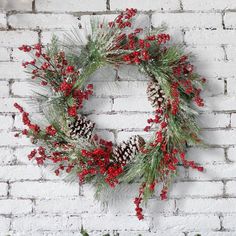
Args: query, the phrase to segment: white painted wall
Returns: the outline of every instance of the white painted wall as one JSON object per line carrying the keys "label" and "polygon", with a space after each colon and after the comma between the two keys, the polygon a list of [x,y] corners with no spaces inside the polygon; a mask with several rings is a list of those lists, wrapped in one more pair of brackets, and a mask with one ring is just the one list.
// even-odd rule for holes
{"label": "white painted wall", "polygon": [[[0,235],[42,235],[47,236],[61,235],[65,236],[78,235],[82,223],[90,231],[92,236],[99,236],[105,231],[118,232],[123,236],[136,236],[140,233],[144,236],[193,236],[199,233],[203,236],[236,236],[236,89],[236,11],[236,0],[101,0],[40,0],[8,1],[0,0],[0,38]],[[143,13],[142,24],[158,27],[162,22],[167,23],[174,43],[184,43],[187,51],[192,51],[196,56],[194,63],[197,67],[198,72],[207,77],[208,83],[203,96],[207,105],[201,117],[202,135],[210,146],[206,149],[193,148],[189,152],[189,157],[204,165],[206,173],[180,170],[180,174],[169,195],[169,200],[163,203],[156,197],[150,200],[145,213],[145,220],[141,222],[136,219],[132,199],[136,193],[136,186],[129,186],[130,191],[123,194],[120,201],[111,206],[101,206],[92,200],[93,190],[87,186],[79,187],[77,183],[69,185],[46,169],[40,168],[26,160],[31,145],[28,139],[14,138],[15,131],[23,126],[13,106],[14,101],[24,105],[29,112],[36,112],[26,105],[25,99],[31,95],[30,87],[26,83],[26,77],[20,65],[25,56],[16,49],[22,44],[47,43],[53,33],[61,36],[63,31],[79,24],[85,25],[89,16],[93,13],[111,18],[126,7],[135,7]],[[87,104],[87,112],[92,112],[91,119],[95,120],[103,136],[112,140],[120,141],[135,133],[142,133],[147,118],[152,110],[145,95],[146,85],[146,78],[138,73],[134,67],[123,67],[116,71],[111,67],[98,72],[93,77],[96,97]]]}

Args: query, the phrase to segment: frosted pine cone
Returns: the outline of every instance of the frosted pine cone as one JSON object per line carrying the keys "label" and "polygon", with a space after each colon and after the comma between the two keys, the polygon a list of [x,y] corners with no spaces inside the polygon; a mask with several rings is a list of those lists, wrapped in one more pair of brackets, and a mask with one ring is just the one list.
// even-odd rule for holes
{"label": "frosted pine cone", "polygon": [[148,84],[147,91],[148,100],[152,103],[150,104],[155,108],[160,108],[164,102],[165,96],[164,92],[157,81],[150,80]]}
{"label": "frosted pine cone", "polygon": [[84,116],[78,116],[78,117],[75,121],[68,123],[69,133],[70,137],[74,139],[80,138],[84,138],[85,139],[90,140],[92,136],[95,124],[95,123],[92,122]]}
{"label": "frosted pine cone", "polygon": [[143,146],[145,142],[143,138],[138,135],[136,135],[131,137],[130,138],[130,139],[126,141],[124,141],[120,144],[113,148],[113,157],[116,163],[117,162],[125,165],[126,164],[133,159],[134,156],[139,152],[141,147]]}

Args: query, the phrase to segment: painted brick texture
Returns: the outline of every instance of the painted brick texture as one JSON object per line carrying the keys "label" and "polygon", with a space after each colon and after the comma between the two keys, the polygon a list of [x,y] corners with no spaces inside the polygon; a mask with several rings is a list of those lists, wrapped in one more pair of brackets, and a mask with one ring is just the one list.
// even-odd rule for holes
{"label": "painted brick texture", "polygon": [[[82,224],[94,236],[101,236],[103,232],[118,233],[122,236],[136,236],[140,234],[144,236],[194,236],[198,234],[205,236],[236,236],[236,75],[236,0],[228,0],[96,0],[0,0],[0,235],[68,236],[78,235]],[[119,11],[128,7],[135,7],[142,12],[138,22],[144,27],[157,27],[164,23],[168,25],[173,44],[178,43],[183,44],[186,50],[195,54],[193,61],[199,73],[207,77],[208,81],[204,94],[206,106],[201,112],[199,122],[202,129],[202,137],[209,146],[205,148],[189,148],[188,156],[204,166],[207,172],[202,173],[180,169],[179,176],[171,189],[168,200],[163,202],[158,199],[159,189],[149,202],[145,214],[145,220],[140,222],[136,219],[132,201],[138,188],[137,184],[128,185],[129,192],[123,192],[117,201],[102,205],[92,199],[94,191],[89,185],[81,186],[76,183],[70,185],[50,172],[50,168],[40,168],[27,160],[27,155],[32,146],[28,139],[14,137],[15,131],[22,128],[19,116],[13,106],[14,101],[21,104],[38,119],[37,111],[25,102],[32,94],[32,87],[27,83],[26,76],[21,67],[21,61],[28,59],[16,48],[22,44],[49,43],[53,33],[63,39],[63,31],[69,31],[73,27],[82,26],[81,33],[88,24],[89,18],[96,16],[100,18],[113,19]],[[151,115],[152,109],[147,100],[145,92],[148,78],[138,72],[136,67],[122,66],[117,70],[108,66],[99,70],[90,79],[95,85],[95,96],[87,102],[85,111],[97,124],[98,131],[104,138],[119,142],[135,134],[147,135],[143,132],[146,119]]]}

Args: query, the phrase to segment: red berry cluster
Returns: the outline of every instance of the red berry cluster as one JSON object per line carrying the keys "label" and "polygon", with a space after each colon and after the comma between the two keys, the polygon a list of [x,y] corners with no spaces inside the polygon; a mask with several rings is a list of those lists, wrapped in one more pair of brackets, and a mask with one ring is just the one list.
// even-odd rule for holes
{"label": "red berry cluster", "polygon": [[[171,86],[171,91],[173,99],[170,103],[172,107],[172,112],[173,114],[177,114],[179,101],[180,99],[180,95],[179,91],[184,89],[185,94],[191,97],[196,104],[200,107],[204,106],[203,99],[200,97],[201,89],[197,88],[193,85],[192,76],[194,70],[194,66],[187,61],[188,57],[184,55],[180,59],[177,66],[173,67],[173,75],[179,79],[175,81],[177,82],[173,82]],[[200,82],[204,83],[206,78],[202,78]]]}
{"label": "red berry cluster", "polygon": [[[22,121],[24,124],[25,125],[36,134],[40,132],[40,128],[37,124],[33,124],[30,120],[29,117],[29,113],[25,112],[23,108],[17,103],[15,103],[14,106],[17,110],[18,109],[19,112],[22,113]],[[27,134],[28,133],[27,130],[24,130],[23,134]]]}
{"label": "red berry cluster", "polygon": [[141,220],[144,219],[143,210],[140,206],[142,202],[143,198],[142,197],[146,184],[144,183],[139,189],[139,196],[134,199],[134,203],[136,207],[135,209],[136,213],[136,215],[140,221]]}
{"label": "red berry cluster", "polygon": [[43,86],[49,85],[53,92],[61,93],[65,97],[72,97],[74,102],[73,105],[68,106],[67,110],[69,116],[77,116],[77,110],[82,108],[83,101],[88,99],[91,94],[93,94],[93,85],[89,84],[85,90],[74,88],[74,84],[79,78],[79,71],[75,69],[75,67],[69,64],[63,51],[58,52],[56,55],[50,57],[41,44],[37,44],[33,46],[25,45],[18,48],[26,53],[32,52],[35,57],[32,61],[27,61],[22,63],[23,67],[27,67],[32,75],[32,79],[40,78],[42,87]]}
{"label": "red berry cluster", "polygon": [[204,168],[203,167],[198,165],[193,161],[189,161],[185,159],[185,153],[180,153],[180,157],[182,161],[184,167],[191,167],[192,169],[196,169],[201,172],[203,172]]}
{"label": "red berry cluster", "polygon": [[74,100],[74,105],[68,107],[68,115],[71,116],[77,116],[77,110],[82,108],[84,100],[88,100],[91,94],[92,96],[93,92],[93,86],[92,84],[88,84],[85,90],[78,89],[74,89],[72,92],[72,96]]}
{"label": "red berry cluster", "polygon": [[164,44],[169,41],[170,41],[170,35],[168,34],[158,34],[157,37],[157,43],[160,44]]}
{"label": "red berry cluster", "polygon": [[47,159],[47,156],[45,152],[45,148],[41,146],[38,149],[38,150],[35,149],[31,151],[31,152],[28,156],[29,160],[32,160],[34,158],[36,161],[38,165],[43,165],[45,160]]}
{"label": "red berry cluster", "polygon": [[51,136],[55,136],[57,132],[57,131],[52,125],[48,125],[50,126],[46,127],[46,133]]}
{"label": "red berry cluster", "polygon": [[166,200],[167,198],[168,189],[165,185],[162,189],[160,194],[161,200]]}
{"label": "red berry cluster", "polygon": [[[123,62],[130,64],[138,64],[149,61],[151,59],[153,59],[150,52],[151,52],[150,48],[152,44],[156,44],[156,46],[163,44],[170,40],[170,36],[167,34],[150,35],[144,38],[145,39],[138,37],[138,34],[144,30],[141,28],[132,29],[132,32],[128,34],[126,33],[122,33],[115,39],[113,50],[120,49],[129,51],[133,51],[130,53],[126,53],[122,58]],[[108,24],[110,28],[116,27],[120,28],[131,27],[132,25],[132,18],[137,14],[137,10],[132,8],[130,9],[126,9],[126,11],[121,13],[116,19]]]}
{"label": "red berry cluster", "polygon": [[112,27],[114,27],[116,25],[120,28],[131,27],[131,19],[137,14],[137,10],[132,8],[128,9],[125,9],[127,10],[123,12],[119,15],[118,16],[115,20],[116,21],[109,22],[109,26]]}
{"label": "red berry cluster", "polygon": [[112,187],[116,187],[114,186],[119,183],[118,182],[117,176],[119,176],[123,171],[122,166],[118,164],[114,163],[111,162],[112,146],[108,146],[105,148],[97,148],[91,151],[83,150],[81,151],[81,155],[86,158],[85,161],[80,161],[80,166],[82,166],[82,170],[78,173],[79,178],[81,182],[84,182],[85,178],[88,177],[99,174],[103,175],[105,178],[105,182],[109,184],[111,188]]}
{"label": "red berry cluster", "polygon": [[[170,40],[170,36],[167,34],[150,35],[144,39],[137,38],[137,34],[142,31],[140,30],[142,29],[136,29],[134,33],[130,33],[126,38],[126,44],[122,47],[126,50],[132,50],[132,52],[123,56],[123,60],[125,63],[132,64],[139,64],[154,58],[151,54],[151,52],[150,48],[152,44],[160,44],[165,43]],[[125,36],[123,33],[122,37],[125,38]],[[121,40],[120,37],[119,40]]]}
{"label": "red berry cluster", "polygon": [[[28,135],[29,131],[30,130],[34,132],[35,135],[39,134],[42,130],[40,128],[37,124],[33,124],[30,120],[29,117],[29,113],[25,112],[23,108],[17,103],[15,103],[14,106],[22,115],[22,121],[24,125],[28,126],[29,130],[26,129],[25,128],[22,132],[23,135]],[[51,125],[50,125],[46,127],[45,131],[46,135],[53,136],[55,136],[57,132],[57,130]]]}
{"label": "red berry cluster", "polygon": [[[33,160],[32,159],[36,160],[36,161],[38,165],[42,165],[45,164],[46,161],[58,164],[58,166],[55,171],[54,171],[56,175],[60,175],[60,171],[64,171],[64,170],[68,173],[75,167],[76,163],[77,162],[69,162],[69,158],[67,156],[63,155],[63,152],[68,148],[64,148],[64,151],[60,152],[59,151],[53,152],[50,154],[46,154],[46,148],[45,148],[41,146],[36,150],[37,149],[32,150],[30,154],[28,156],[29,160]],[[63,146],[62,144],[61,148]]]}

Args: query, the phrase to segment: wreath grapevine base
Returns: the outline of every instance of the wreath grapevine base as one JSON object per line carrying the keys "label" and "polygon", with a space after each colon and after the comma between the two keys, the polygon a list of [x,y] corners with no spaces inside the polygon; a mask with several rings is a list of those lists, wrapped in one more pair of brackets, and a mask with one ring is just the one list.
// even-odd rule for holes
{"label": "wreath grapevine base", "polygon": [[[169,185],[177,173],[177,166],[190,167],[199,171],[203,171],[203,167],[185,159],[185,153],[187,145],[197,145],[202,142],[198,137],[199,128],[195,120],[198,114],[191,102],[195,103],[200,107],[204,105],[200,95],[201,89],[205,79],[196,74],[188,60],[188,56],[184,55],[177,46],[166,46],[171,37],[163,32],[162,28],[150,31],[139,28],[133,28],[133,24],[137,11],[133,9],[128,9],[116,17],[114,21],[101,24],[96,21],[91,21],[91,33],[87,35],[87,42],[83,45],[79,39],[79,34],[75,32],[67,41],[66,45],[62,46],[54,36],[51,44],[46,48],[39,44],[33,46],[23,45],[19,49],[32,55],[32,61],[24,62],[23,65],[32,76],[33,81],[37,86],[41,85],[50,91],[49,95],[43,95],[37,94],[41,112],[46,117],[48,124],[39,126],[29,119],[29,115],[17,102],[15,106],[22,115],[22,119],[27,128],[21,131],[21,134],[31,138],[33,143],[38,143],[39,147],[31,151],[27,158],[35,160],[38,165],[53,164],[56,176],[65,173],[73,180],[79,179],[81,183],[91,183],[95,185],[98,193],[108,186],[112,188],[121,183],[130,183],[137,180],[141,182],[138,195],[134,200],[137,219],[143,219],[143,212],[141,205],[153,195],[156,185],[161,185],[162,189],[160,195],[160,199],[166,199]],[[118,145],[114,145],[110,142],[98,137],[94,132],[95,124],[82,113],[83,102],[93,94],[93,85],[86,82],[89,76],[99,68],[107,64],[111,64],[117,67],[123,64],[138,66],[139,70],[150,78],[147,89],[147,95],[154,111],[154,116],[148,119],[145,131],[154,133],[153,137],[146,141],[138,135],[134,136]]]}

